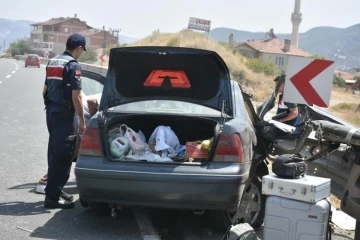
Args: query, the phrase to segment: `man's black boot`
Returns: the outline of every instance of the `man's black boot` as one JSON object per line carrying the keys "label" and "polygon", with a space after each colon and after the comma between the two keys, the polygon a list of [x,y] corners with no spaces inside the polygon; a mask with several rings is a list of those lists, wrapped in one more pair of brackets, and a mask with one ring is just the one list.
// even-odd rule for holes
{"label": "man's black boot", "polygon": [[64,209],[70,209],[74,208],[75,205],[74,202],[68,201],[64,199],[60,198],[58,201],[50,199],[51,198],[45,197],[45,201],[44,206],[46,208],[53,209],[57,208]]}
{"label": "man's black boot", "polygon": [[72,195],[68,194],[63,191],[62,190],[60,194],[60,198],[61,198],[65,200],[70,202],[73,201],[74,197]]}

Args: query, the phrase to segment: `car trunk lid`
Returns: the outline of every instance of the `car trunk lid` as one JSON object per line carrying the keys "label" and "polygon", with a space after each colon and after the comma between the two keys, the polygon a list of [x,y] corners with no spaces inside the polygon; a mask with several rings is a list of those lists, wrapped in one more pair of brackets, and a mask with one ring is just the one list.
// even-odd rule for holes
{"label": "car trunk lid", "polygon": [[229,116],[233,116],[233,108],[231,98],[231,86],[229,70],[221,57],[216,53],[212,51],[188,48],[166,47],[125,47],[123,48],[113,48],[110,52],[108,71],[104,86],[103,97],[100,106],[100,111],[106,112],[109,108],[128,103],[147,100],[172,100],[190,102],[208,107],[219,111]]}

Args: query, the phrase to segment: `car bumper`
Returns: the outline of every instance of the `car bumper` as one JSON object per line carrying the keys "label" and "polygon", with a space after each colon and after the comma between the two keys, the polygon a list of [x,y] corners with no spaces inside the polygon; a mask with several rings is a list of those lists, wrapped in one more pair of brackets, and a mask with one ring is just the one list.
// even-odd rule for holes
{"label": "car bumper", "polygon": [[205,167],[195,166],[172,166],[160,164],[134,163],[107,163],[101,158],[88,157],[80,156],[77,161],[75,171],[77,186],[80,195],[83,200],[90,202],[99,202],[148,207],[198,210],[202,209],[221,210],[225,210],[230,211],[238,208],[244,188],[244,184],[248,177],[250,162],[239,164],[211,164]]}
{"label": "car bumper", "polygon": [[26,62],[25,65],[30,66],[39,66],[40,64],[41,63],[33,62]]}

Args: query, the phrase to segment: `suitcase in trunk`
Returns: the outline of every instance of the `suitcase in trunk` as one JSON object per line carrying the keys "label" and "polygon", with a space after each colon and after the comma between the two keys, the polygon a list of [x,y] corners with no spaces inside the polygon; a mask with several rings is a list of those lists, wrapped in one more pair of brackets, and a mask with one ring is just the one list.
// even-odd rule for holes
{"label": "suitcase in trunk", "polygon": [[330,217],[331,205],[328,200],[324,199],[315,203],[308,203],[275,196],[269,196],[266,201],[264,225],[263,240],[327,240],[331,229],[329,225]]}
{"label": "suitcase in trunk", "polygon": [[318,201],[328,197],[330,195],[331,179],[312,176],[306,175],[297,179],[287,179],[281,178],[274,174],[275,173],[271,173],[263,177],[262,182],[262,193],[266,195],[270,195],[282,197],[305,202],[314,203]]}

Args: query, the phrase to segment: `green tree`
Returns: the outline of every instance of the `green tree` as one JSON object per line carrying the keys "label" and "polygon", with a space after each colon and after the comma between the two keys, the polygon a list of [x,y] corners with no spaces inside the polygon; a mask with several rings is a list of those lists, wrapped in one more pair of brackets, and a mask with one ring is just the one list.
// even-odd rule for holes
{"label": "green tree", "polygon": [[78,60],[78,62],[88,63],[92,63],[97,61],[98,56],[97,52],[93,49],[89,48],[88,47],[86,52],[84,51]]}
{"label": "green tree", "polygon": [[335,74],[334,73],[333,80],[333,85],[340,87],[346,87],[346,83],[344,79]]}
{"label": "green tree", "polygon": [[11,43],[10,44],[9,48],[7,49],[7,53],[11,54],[12,56],[17,55],[22,55],[26,53],[30,53],[31,52],[30,43],[30,39],[28,38],[22,38],[24,39],[19,39]]}
{"label": "green tree", "polygon": [[263,73],[268,76],[273,76],[277,75],[279,71],[275,65],[276,64],[270,63],[272,62],[267,62],[261,59],[257,58],[252,58],[254,59],[248,59],[248,62],[247,60],[246,64],[250,69],[256,73]]}

